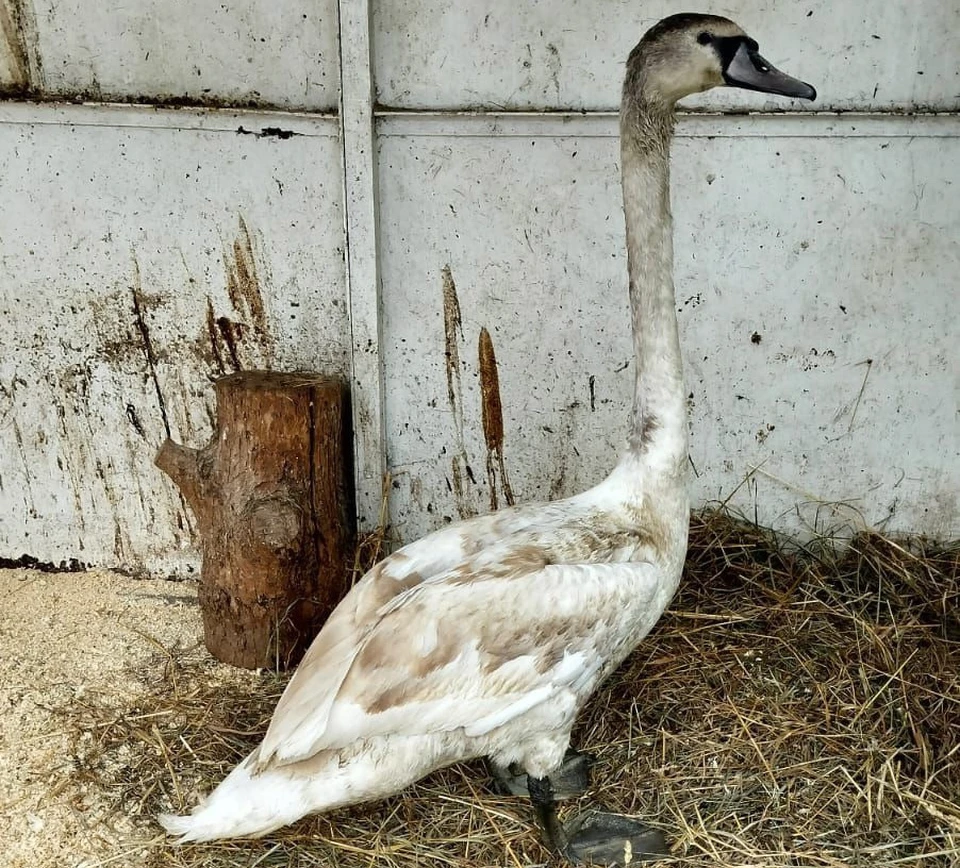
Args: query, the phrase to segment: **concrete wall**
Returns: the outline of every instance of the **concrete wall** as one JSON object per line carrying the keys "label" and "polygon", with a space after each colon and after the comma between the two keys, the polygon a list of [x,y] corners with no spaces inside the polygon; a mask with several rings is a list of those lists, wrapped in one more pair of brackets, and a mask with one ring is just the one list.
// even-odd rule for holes
{"label": "concrete wall", "polygon": [[[165,434],[198,446],[211,432],[213,377],[247,367],[330,370],[353,378],[360,511],[366,525],[377,521],[383,471],[389,471],[391,522],[403,540],[503,502],[565,496],[598,480],[614,462],[625,432],[631,377],[615,116],[623,59],[645,27],[687,4],[553,0],[527,5],[494,0],[482,7],[425,0],[222,3],[0,0],[0,146],[0,472],[0,557],[104,564],[155,573],[194,566],[190,513],[151,460]],[[672,151],[678,309],[685,349],[697,499],[728,501],[769,523],[792,529],[850,521],[947,537],[960,535],[960,454],[957,296],[960,8],[931,0],[866,11],[858,4],[741,1],[710,10],[738,19],[775,64],[814,83],[822,96],[813,109],[730,90],[691,100]],[[488,455],[481,423],[480,329],[496,353],[504,420],[504,466]]]}

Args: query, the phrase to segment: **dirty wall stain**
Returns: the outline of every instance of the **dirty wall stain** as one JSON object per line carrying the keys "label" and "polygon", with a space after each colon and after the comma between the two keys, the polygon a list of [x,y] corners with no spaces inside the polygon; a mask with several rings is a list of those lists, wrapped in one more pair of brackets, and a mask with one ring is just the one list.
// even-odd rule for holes
{"label": "dirty wall stain", "polygon": [[205,341],[209,341],[211,360],[220,375],[225,374],[228,363],[234,372],[251,368],[269,368],[272,364],[275,352],[275,339],[271,330],[263,295],[262,261],[258,263],[252,234],[245,219],[240,215],[237,237],[225,245],[224,256],[227,295],[234,313],[234,318],[217,314],[211,299],[207,296],[206,330]]}
{"label": "dirty wall stain", "polygon": [[442,296],[444,327],[445,365],[448,401],[454,423],[456,438],[455,453],[451,460],[452,489],[460,519],[472,517],[476,512],[469,500],[465,488],[465,480],[476,483],[465,449],[459,340],[463,340],[462,317],[456,286],[450,268],[448,264],[442,268]]}
{"label": "dirty wall stain", "polygon": [[206,322],[207,334],[209,338],[211,354],[211,361],[216,367],[216,373],[222,376],[226,374],[226,369],[224,363],[224,358],[220,348],[219,335],[216,315],[214,310],[212,301],[209,295],[206,298]]}
{"label": "dirty wall stain", "polygon": [[499,508],[499,500],[497,490],[497,472],[499,471],[500,487],[507,506],[514,506],[515,500],[506,471],[503,449],[504,439],[503,418],[499,379],[499,372],[492,338],[484,326],[480,331],[478,351],[481,394],[482,426],[487,450],[486,464],[490,498],[490,506],[493,511]]}
{"label": "dirty wall stain", "polygon": [[[132,547],[128,529],[131,507],[138,503],[146,522],[154,522],[163,510],[147,494],[154,447],[173,430],[195,437],[196,410],[204,411],[213,426],[213,405],[207,381],[245,366],[270,364],[274,345],[265,302],[269,274],[255,230],[240,217],[238,229],[225,236],[223,290],[195,300],[199,288],[186,270],[191,290],[186,296],[178,285],[154,289],[138,248],[130,251],[128,276],[104,293],[92,294],[88,301],[89,326],[84,335],[58,337],[65,350],[77,360],[75,364],[63,364],[47,373],[44,385],[59,424],[49,434],[66,499],[72,503],[78,537],[74,543],[82,553],[92,517],[113,522],[114,556],[119,563],[132,563]],[[34,433],[21,429],[14,420],[9,433],[11,455],[23,463],[22,508],[27,515],[41,519],[34,501],[27,450]],[[103,424],[116,408],[125,439],[118,452],[103,445]],[[22,381],[16,377],[9,383],[0,384],[0,419],[6,418],[15,404],[14,393]],[[180,498],[179,509],[171,504],[180,533],[192,534],[191,515]],[[8,6],[0,5],[0,79],[4,71],[3,43],[10,19]],[[90,383],[97,382],[97,395],[115,395],[117,408],[90,404]],[[60,332],[39,328],[37,346],[55,343]],[[198,309],[200,327],[183,331],[184,315]],[[218,300],[226,316],[214,309]],[[10,487],[10,478],[5,472],[4,485]]]}
{"label": "dirty wall stain", "polygon": [[[190,340],[177,328],[170,328],[169,317],[164,317],[163,327],[155,327],[155,313],[170,299],[159,293],[145,292],[137,252],[132,253],[132,279],[125,296],[118,292],[93,302],[99,349],[96,357],[113,364],[118,374],[132,366],[144,374],[154,394],[162,428],[159,436],[170,436],[175,420],[181,433],[192,434],[191,403],[196,393],[190,386],[191,376],[201,382],[247,367],[269,364],[273,347],[261,290],[260,270],[250,230],[241,217],[236,238],[225,247],[225,290],[236,317],[217,316],[211,298],[207,295],[205,315],[199,337]],[[127,402],[124,413],[139,441],[148,441],[155,432],[145,421],[135,404]],[[123,560],[128,542],[120,531],[115,546],[117,560]],[[105,466],[101,473],[109,506],[117,513],[105,476],[111,468]],[[211,399],[202,395],[201,403],[213,425]],[[141,447],[135,448],[129,443],[133,465],[139,464]],[[87,444],[82,439],[68,451],[78,455]],[[190,518],[181,497],[181,511],[186,517],[186,527],[190,530]],[[140,492],[145,514],[153,514]]]}
{"label": "dirty wall stain", "polygon": [[165,398],[159,380],[156,367],[157,359],[145,313],[148,306],[146,297],[143,293],[139,263],[135,254],[133,258],[134,274],[134,283],[131,288],[135,323],[142,340],[142,346],[150,378],[153,383],[166,437],[171,437],[171,432]]}
{"label": "dirty wall stain", "polygon": [[0,67],[0,95],[24,96],[42,90],[42,66],[40,60],[36,22],[31,4],[25,0],[0,0]]}
{"label": "dirty wall stain", "polygon": [[261,281],[251,233],[245,220],[240,215],[238,235],[232,244],[231,252],[225,258],[227,273],[227,292],[234,310],[251,328],[266,354],[272,355],[273,337],[269,326],[261,288]]}
{"label": "dirty wall stain", "polygon": [[445,346],[445,364],[448,399],[458,427],[462,430],[462,409],[459,405],[460,389],[460,363],[457,333],[459,332],[462,340],[462,317],[456,288],[449,265],[442,268],[442,293]]}

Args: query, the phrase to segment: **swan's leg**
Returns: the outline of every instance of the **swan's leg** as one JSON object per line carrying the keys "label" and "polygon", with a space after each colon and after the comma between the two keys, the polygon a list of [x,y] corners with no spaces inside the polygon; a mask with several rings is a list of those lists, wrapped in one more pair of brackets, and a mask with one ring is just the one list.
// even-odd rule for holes
{"label": "swan's leg", "polygon": [[559,821],[556,811],[554,794],[550,778],[538,778],[528,777],[527,788],[547,843],[554,851],[574,864],[583,865],[627,866],[637,862],[654,860],[670,854],[663,833],[629,817],[601,812],[591,812],[580,816],[565,828]]}
{"label": "swan's leg", "polygon": [[527,788],[538,820],[543,830],[546,842],[553,851],[567,857],[569,853],[569,842],[564,828],[557,817],[553,789],[549,778],[535,778],[528,775],[527,782]]}
{"label": "swan's leg", "polygon": [[[584,794],[590,786],[590,771],[596,760],[594,755],[569,749],[559,769],[550,776],[553,800],[561,800],[575,798]],[[528,796],[527,776],[517,764],[502,766],[490,760],[489,765],[495,788],[499,793],[507,795]]]}

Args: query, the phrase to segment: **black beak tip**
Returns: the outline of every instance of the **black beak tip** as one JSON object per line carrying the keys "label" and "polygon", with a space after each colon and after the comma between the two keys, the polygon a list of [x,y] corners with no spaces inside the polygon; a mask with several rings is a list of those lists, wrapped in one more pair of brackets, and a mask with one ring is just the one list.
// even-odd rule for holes
{"label": "black beak tip", "polygon": [[812,102],[816,100],[817,96],[817,92],[815,88],[811,85],[804,83],[808,89],[808,93],[803,94],[801,98],[806,99]]}

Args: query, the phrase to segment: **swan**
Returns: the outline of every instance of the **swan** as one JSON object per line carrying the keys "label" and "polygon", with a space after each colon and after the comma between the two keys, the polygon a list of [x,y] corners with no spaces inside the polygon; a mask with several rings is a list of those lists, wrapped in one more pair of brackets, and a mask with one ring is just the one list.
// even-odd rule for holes
{"label": "swan", "polygon": [[628,447],[608,477],[590,490],[562,501],[512,508],[447,527],[402,548],[373,567],[344,598],[315,639],[282,696],[261,742],[189,816],[161,816],[160,823],[181,842],[264,835],[305,815],[391,795],[439,767],[485,756],[506,788],[528,793],[549,845],[572,862],[624,863],[665,849],[661,833],[629,817],[597,812],[565,826],[556,818],[555,799],[585,790],[589,757],[569,750],[571,730],[583,704],[654,626],[676,590],[685,556],[689,518],[686,410],[672,276],[672,224],[669,204],[668,159],[677,99],[721,84],[805,99],[815,99],[814,88],[775,69],[759,55],[757,43],[728,18],[681,13],[653,25],[628,56],[620,115],[621,163],[636,379]]}

